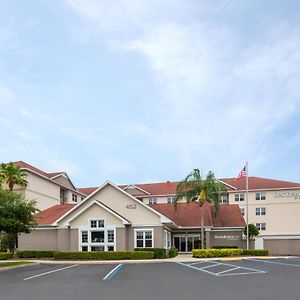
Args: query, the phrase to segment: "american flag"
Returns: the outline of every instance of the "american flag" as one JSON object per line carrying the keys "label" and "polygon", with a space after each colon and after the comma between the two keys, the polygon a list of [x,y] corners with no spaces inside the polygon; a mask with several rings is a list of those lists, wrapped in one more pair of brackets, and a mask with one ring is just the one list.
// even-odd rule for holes
{"label": "american flag", "polygon": [[245,165],[241,171],[240,171],[238,175],[235,179],[236,180],[238,180],[242,178],[247,176],[246,166]]}

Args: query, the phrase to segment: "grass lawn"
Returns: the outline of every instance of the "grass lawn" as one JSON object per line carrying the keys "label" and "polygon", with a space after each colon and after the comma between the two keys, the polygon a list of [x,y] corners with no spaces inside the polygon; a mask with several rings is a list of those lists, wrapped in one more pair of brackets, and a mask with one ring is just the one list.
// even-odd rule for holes
{"label": "grass lawn", "polygon": [[8,262],[0,262],[0,268],[2,268],[14,266],[23,265],[32,264],[32,262],[24,261],[10,261]]}

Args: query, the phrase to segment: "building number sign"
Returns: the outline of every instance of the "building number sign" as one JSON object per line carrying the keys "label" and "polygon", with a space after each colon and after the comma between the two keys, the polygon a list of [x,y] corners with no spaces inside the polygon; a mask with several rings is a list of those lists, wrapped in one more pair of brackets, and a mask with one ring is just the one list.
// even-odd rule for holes
{"label": "building number sign", "polygon": [[129,209],[136,209],[136,205],[134,204],[127,204],[126,208]]}

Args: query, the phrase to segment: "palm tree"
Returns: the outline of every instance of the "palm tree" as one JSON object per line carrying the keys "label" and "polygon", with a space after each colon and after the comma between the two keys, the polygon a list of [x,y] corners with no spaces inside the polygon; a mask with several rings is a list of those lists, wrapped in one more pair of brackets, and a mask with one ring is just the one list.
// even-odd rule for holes
{"label": "palm tree", "polygon": [[205,179],[202,178],[201,173],[199,169],[195,169],[190,173],[189,173],[183,181],[178,184],[177,189],[177,193],[175,197],[174,204],[177,208],[178,201],[183,199],[188,203],[198,201],[201,209],[201,248],[204,249],[204,209],[203,205],[207,202],[209,202],[213,205],[214,209],[214,214],[216,215],[218,211],[220,204],[220,198],[221,194],[225,191],[225,186],[218,181],[216,179],[213,172],[209,171]]}
{"label": "palm tree", "polygon": [[29,182],[25,179],[27,175],[20,167],[16,165],[12,162],[11,162],[7,164],[3,163],[1,164],[0,173],[0,182],[1,182],[7,185],[9,190],[12,191],[15,185],[19,185],[23,187],[26,187],[28,183]]}

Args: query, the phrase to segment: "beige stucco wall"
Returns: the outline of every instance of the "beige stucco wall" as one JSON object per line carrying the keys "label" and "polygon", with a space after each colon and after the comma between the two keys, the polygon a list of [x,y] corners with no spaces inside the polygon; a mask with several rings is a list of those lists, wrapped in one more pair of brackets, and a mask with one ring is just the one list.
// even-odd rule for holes
{"label": "beige stucco wall", "polygon": [[299,256],[300,254],[300,238],[298,239],[279,239],[281,240],[275,239],[265,239],[264,242],[264,249],[267,249],[271,255],[295,255]]}
{"label": "beige stucco wall", "polygon": [[71,227],[89,226],[89,219],[105,219],[106,223],[106,225],[123,225],[123,224],[122,220],[121,220],[115,216],[95,203],[72,221],[70,223]]}
{"label": "beige stucco wall", "polygon": [[47,229],[43,230],[33,230],[31,233],[27,234],[21,234],[19,237],[19,250],[57,250],[57,230],[53,229]]}
{"label": "beige stucco wall", "polygon": [[[286,235],[299,234],[300,230],[300,223],[298,220],[300,213],[300,198],[291,196],[289,197],[283,197],[278,196],[278,193],[300,193],[300,189],[296,190],[284,190],[258,191],[261,192],[266,192],[266,200],[255,200],[256,191],[249,191],[249,223],[266,223],[266,230],[260,232],[260,236],[269,235]],[[235,194],[240,192],[234,193],[229,193],[229,204],[237,204],[246,211],[246,201],[240,202],[235,202]],[[266,207],[266,215],[262,216],[256,216],[256,208],[261,208]]]}
{"label": "beige stucco wall", "polygon": [[129,250],[133,250],[134,248],[134,230],[137,229],[141,229],[145,230],[149,229],[153,229],[154,233],[154,243],[153,247],[164,247],[163,243],[164,239],[164,227],[162,226],[154,227],[142,226],[140,227],[129,227],[127,230],[127,240],[128,238],[127,245],[127,249]]}
{"label": "beige stucco wall", "polygon": [[67,187],[72,190],[74,189],[74,188],[70,181],[69,180],[69,179],[62,175],[59,176],[53,179],[55,181]]}
{"label": "beige stucco wall", "polygon": [[125,228],[117,228],[116,231],[116,251],[127,250],[127,228],[123,227]]}
{"label": "beige stucco wall", "polygon": [[[101,202],[128,220],[134,225],[161,225],[160,216],[155,213],[151,211],[141,203],[132,199],[132,198],[110,185],[107,185],[97,193],[80,206],[81,209],[83,209],[91,203],[92,201],[97,200]],[[67,223],[70,218],[77,212],[75,210],[72,214],[60,222],[60,224]]]}

